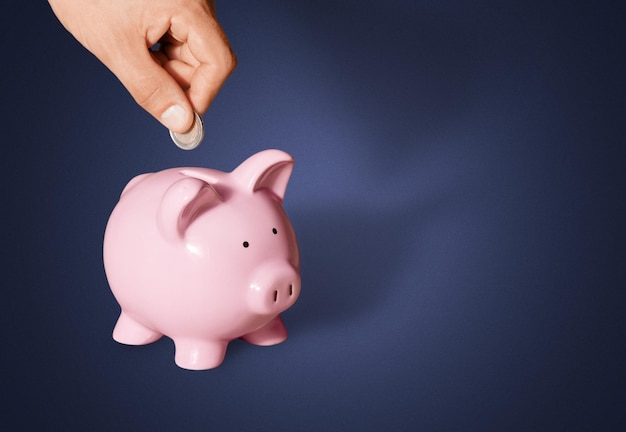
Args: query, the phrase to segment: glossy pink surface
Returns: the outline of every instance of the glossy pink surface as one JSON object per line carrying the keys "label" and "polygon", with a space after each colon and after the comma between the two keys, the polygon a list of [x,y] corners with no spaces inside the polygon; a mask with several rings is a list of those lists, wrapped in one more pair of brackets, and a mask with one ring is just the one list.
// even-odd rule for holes
{"label": "glossy pink surface", "polygon": [[273,345],[286,340],[287,332],[279,314],[294,304],[300,292],[299,255],[295,233],[282,207],[282,202],[293,165],[293,157],[279,150],[266,150],[252,156],[230,173],[204,168],[175,168],[136,177],[128,183],[110,217],[104,237],[104,266],[111,289],[121,307],[121,313],[113,332],[113,338],[122,344],[139,345],[150,343],[165,335],[174,340],[176,365],[187,369],[210,369],[222,364],[228,342],[238,337],[257,345]]}

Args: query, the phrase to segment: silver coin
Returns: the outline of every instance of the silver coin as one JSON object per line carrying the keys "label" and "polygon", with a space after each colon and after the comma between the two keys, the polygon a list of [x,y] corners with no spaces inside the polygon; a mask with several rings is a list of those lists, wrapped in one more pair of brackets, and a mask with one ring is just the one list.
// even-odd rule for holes
{"label": "silver coin", "polygon": [[191,150],[196,148],[201,142],[204,136],[204,128],[202,120],[200,116],[196,113],[194,113],[194,121],[192,126],[190,130],[184,133],[180,133],[174,132],[170,130],[170,135],[174,143],[180,148],[186,150]]}

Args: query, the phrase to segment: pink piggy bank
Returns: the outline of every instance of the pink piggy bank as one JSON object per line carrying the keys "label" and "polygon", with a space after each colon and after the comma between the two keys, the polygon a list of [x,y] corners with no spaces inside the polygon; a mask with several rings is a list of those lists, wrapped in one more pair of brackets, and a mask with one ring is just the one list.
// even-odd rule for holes
{"label": "pink piggy bank", "polygon": [[105,270],[110,287],[122,310],[113,332],[113,338],[122,344],[141,345],[150,343],[165,335],[173,339],[175,346],[175,363],[182,368],[198,370],[218,367],[223,360],[228,343],[237,337],[257,345],[274,345],[287,339],[287,331],[279,314],[294,304],[300,292],[299,253],[294,231],[281,205],[293,166],[293,157],[279,150],[266,150],[252,156],[230,173],[201,168],[176,168],[138,176],[128,183],[110,217],[105,231],[103,252]]}

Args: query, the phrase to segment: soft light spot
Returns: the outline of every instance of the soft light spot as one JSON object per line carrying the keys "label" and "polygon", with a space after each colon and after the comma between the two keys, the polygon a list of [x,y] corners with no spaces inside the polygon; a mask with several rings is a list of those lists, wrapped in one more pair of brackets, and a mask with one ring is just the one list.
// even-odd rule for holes
{"label": "soft light spot", "polygon": [[201,256],[203,255],[201,247],[193,244],[191,243],[187,243],[186,246],[187,251],[193,255],[197,256]]}

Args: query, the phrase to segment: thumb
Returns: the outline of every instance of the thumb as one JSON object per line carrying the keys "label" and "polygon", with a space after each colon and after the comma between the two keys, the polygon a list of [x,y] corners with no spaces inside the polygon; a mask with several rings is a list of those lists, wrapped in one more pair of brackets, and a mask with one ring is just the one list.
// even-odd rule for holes
{"label": "thumb", "polygon": [[175,132],[183,133],[189,130],[193,123],[193,110],[183,90],[176,81],[157,61],[145,47],[122,58],[117,64],[113,64],[109,67],[126,88],[137,103],[169,129]]}

